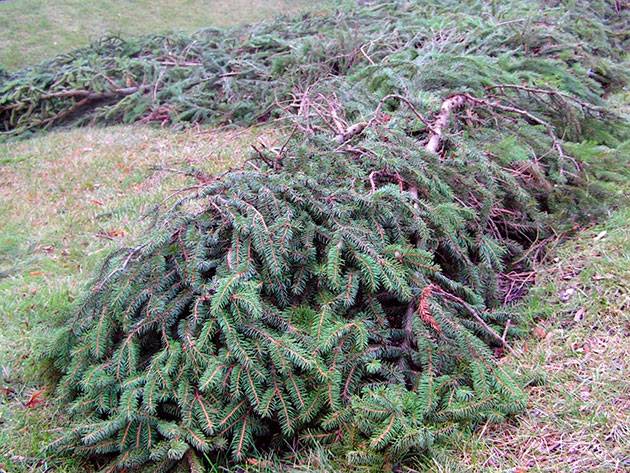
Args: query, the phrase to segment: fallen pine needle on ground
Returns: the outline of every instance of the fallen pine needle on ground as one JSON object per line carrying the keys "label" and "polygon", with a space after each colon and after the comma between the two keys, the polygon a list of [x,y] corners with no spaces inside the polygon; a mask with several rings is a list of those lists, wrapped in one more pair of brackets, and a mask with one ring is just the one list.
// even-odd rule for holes
{"label": "fallen pine needle on ground", "polygon": [[542,266],[538,281],[524,301],[524,312],[531,320],[531,331],[533,336],[514,344],[515,354],[506,356],[502,361],[532,378],[528,408],[515,422],[484,426],[460,451],[464,471],[495,472],[622,472],[630,468],[630,326],[630,206],[615,213],[607,223],[597,227],[564,244],[551,256],[552,262]]}

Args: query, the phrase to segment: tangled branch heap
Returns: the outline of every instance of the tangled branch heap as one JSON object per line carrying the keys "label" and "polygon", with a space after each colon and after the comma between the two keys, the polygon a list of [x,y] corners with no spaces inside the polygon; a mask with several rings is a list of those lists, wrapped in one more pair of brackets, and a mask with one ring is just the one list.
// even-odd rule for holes
{"label": "tangled branch heap", "polygon": [[[157,472],[179,467],[199,468],[203,457],[227,450],[232,462],[269,450],[284,451],[288,442],[344,443],[352,463],[391,462],[422,451],[460,427],[483,421],[498,421],[524,407],[524,396],[517,382],[494,362],[495,350],[505,349],[509,312],[502,305],[500,277],[551,231],[551,215],[565,223],[591,214],[598,190],[585,182],[581,161],[587,138],[613,149],[627,134],[627,124],[607,111],[603,94],[624,80],[617,57],[618,33],[611,27],[621,14],[595,2],[577,2],[576,9],[515,1],[494,9],[472,2],[388,3],[331,16],[251,28],[245,41],[242,33],[202,32],[192,42],[173,38],[107,42],[13,76],[15,87],[31,87],[46,66],[52,70],[37,94],[26,93],[29,111],[2,95],[4,129],[16,134],[73,118],[104,120],[164,116],[169,120],[253,121],[277,115],[290,124],[289,140],[279,149],[259,149],[250,168],[234,171],[199,186],[163,216],[161,225],[138,247],[111,254],[74,314],[60,331],[51,355],[62,374],[58,390],[77,420],[58,445],[108,460],[110,469],[148,466]],[[70,67],[82,60],[94,86],[88,91],[80,73]]]}
{"label": "tangled branch heap", "polygon": [[366,84],[376,93],[395,87],[404,61],[408,64],[407,72],[425,62],[426,90],[474,90],[483,85],[514,84],[523,81],[538,85],[547,84],[598,105],[601,89],[621,88],[627,77],[627,69],[618,63],[628,43],[628,11],[615,9],[608,0],[535,2],[513,1],[500,7],[490,2],[428,1],[411,2],[399,1],[333,14],[279,20],[228,31],[207,29],[190,36],[176,35],[143,37],[132,40],[109,38],[30,68],[0,77],[0,140],[68,124],[151,122],[180,126],[192,123],[249,124],[275,117],[280,109],[288,105],[295,94],[321,79],[366,74],[373,76]]}

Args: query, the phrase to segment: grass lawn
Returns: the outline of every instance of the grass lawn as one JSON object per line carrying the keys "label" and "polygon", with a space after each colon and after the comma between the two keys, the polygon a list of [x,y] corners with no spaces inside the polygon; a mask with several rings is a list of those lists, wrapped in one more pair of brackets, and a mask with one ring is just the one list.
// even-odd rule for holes
{"label": "grass lawn", "polygon": [[157,0],[100,0],[96,1],[76,0],[6,0],[0,2],[0,68],[12,70],[41,61],[71,49],[89,44],[93,40],[107,34],[134,35],[160,33],[170,31],[192,31],[211,26],[226,26],[256,21],[279,14],[291,14],[323,3],[322,0]]}
{"label": "grass lawn", "polygon": [[528,390],[530,398],[526,412],[512,423],[483,427],[470,438],[462,440],[463,447],[454,454],[463,459],[463,470],[474,472],[620,472],[630,470],[630,324],[630,206],[626,205],[611,216],[608,222],[584,232],[562,245],[550,255],[548,263],[540,268],[536,285],[521,306],[523,314],[530,321],[532,337],[514,344],[515,354],[505,357],[502,361],[534,380]]}

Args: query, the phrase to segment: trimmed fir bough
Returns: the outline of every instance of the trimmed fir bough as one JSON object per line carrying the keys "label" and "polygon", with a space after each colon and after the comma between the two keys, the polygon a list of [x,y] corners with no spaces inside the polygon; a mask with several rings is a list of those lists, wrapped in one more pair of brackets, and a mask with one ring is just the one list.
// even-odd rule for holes
{"label": "trimmed fir bough", "polygon": [[[146,467],[156,472],[178,468],[199,471],[206,457],[236,462],[271,451],[285,452],[311,444],[343,444],[352,464],[390,464],[423,452],[458,429],[486,421],[497,422],[525,407],[521,385],[495,362],[496,355],[509,348],[505,337],[518,332],[509,310],[502,306],[501,274],[526,266],[534,249],[557,227],[592,218],[603,207],[603,189],[588,179],[583,166],[596,166],[593,142],[613,153],[627,137],[627,123],[609,111],[603,94],[625,82],[619,62],[618,12],[602,3],[577,2],[572,6],[514,2],[508,5],[393,3],[358,9],[334,16],[291,22],[279,34],[290,53],[277,53],[268,27],[252,27],[248,42],[258,46],[208,51],[204,57],[241,64],[254,78],[230,67],[203,95],[200,82],[165,99],[170,110],[204,110],[201,120],[232,121],[240,109],[243,122],[279,116],[288,140],[278,149],[257,149],[248,166],[201,182],[165,214],[140,245],[112,254],[57,337],[50,355],[61,374],[57,394],[69,402],[75,424],[55,445],[107,461],[108,469]],[[133,101],[150,95],[153,105],[162,92],[167,69],[150,94],[132,92],[119,102],[83,110],[83,118],[113,120]],[[75,107],[62,90],[48,91],[61,99],[24,117],[15,133],[57,122],[48,119]],[[77,51],[73,57],[112,68],[109,48]],[[159,48],[124,64],[145,64],[148,78],[165,52]],[[237,34],[211,33],[217,44],[242,40]],[[273,77],[258,70],[263,63],[282,72]],[[64,69],[65,58],[49,64],[53,74]],[[40,69],[16,74],[23,85]],[[305,49],[303,40],[320,53],[291,55]],[[311,21],[330,35],[316,35]]]}

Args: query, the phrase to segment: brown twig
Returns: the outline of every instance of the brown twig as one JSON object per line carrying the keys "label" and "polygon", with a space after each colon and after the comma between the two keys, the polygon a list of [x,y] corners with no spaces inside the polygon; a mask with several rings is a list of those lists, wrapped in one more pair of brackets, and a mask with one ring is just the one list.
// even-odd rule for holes
{"label": "brown twig", "polygon": [[372,116],[369,120],[356,123],[339,133],[335,138],[338,143],[342,144],[348,141],[354,137],[363,133],[365,129],[371,127],[374,123],[380,119],[382,107],[387,100],[396,99],[406,104],[412,112],[430,131],[434,131],[430,123],[421,113],[417,111],[412,102],[408,99],[400,95],[394,94],[389,94],[380,100]]}
{"label": "brown twig", "polygon": [[582,100],[570,94],[559,91],[548,89],[532,87],[515,84],[501,84],[497,85],[486,87],[486,90],[501,89],[499,90],[510,89],[517,90],[533,94],[556,96],[562,97],[579,105],[580,107],[594,111],[601,112],[608,112],[605,108],[593,105]]}
{"label": "brown twig", "polygon": [[493,338],[500,342],[502,346],[506,348],[513,353],[513,349],[506,343],[502,336],[489,326],[472,306],[459,297],[444,290],[438,286],[434,286],[433,293],[441,296],[446,299],[456,303],[465,309]]}
{"label": "brown twig", "polygon": [[204,172],[200,170],[196,169],[189,171],[166,167],[155,165],[157,166],[151,166],[149,169],[153,171],[166,172],[188,176],[193,178],[200,182],[205,184],[209,183],[213,181],[213,177]]}
{"label": "brown twig", "polygon": [[262,151],[257,148],[254,144],[251,144],[251,148],[253,148],[256,152],[258,157],[263,161],[269,166],[272,168],[274,167],[274,162],[267,158]]}

